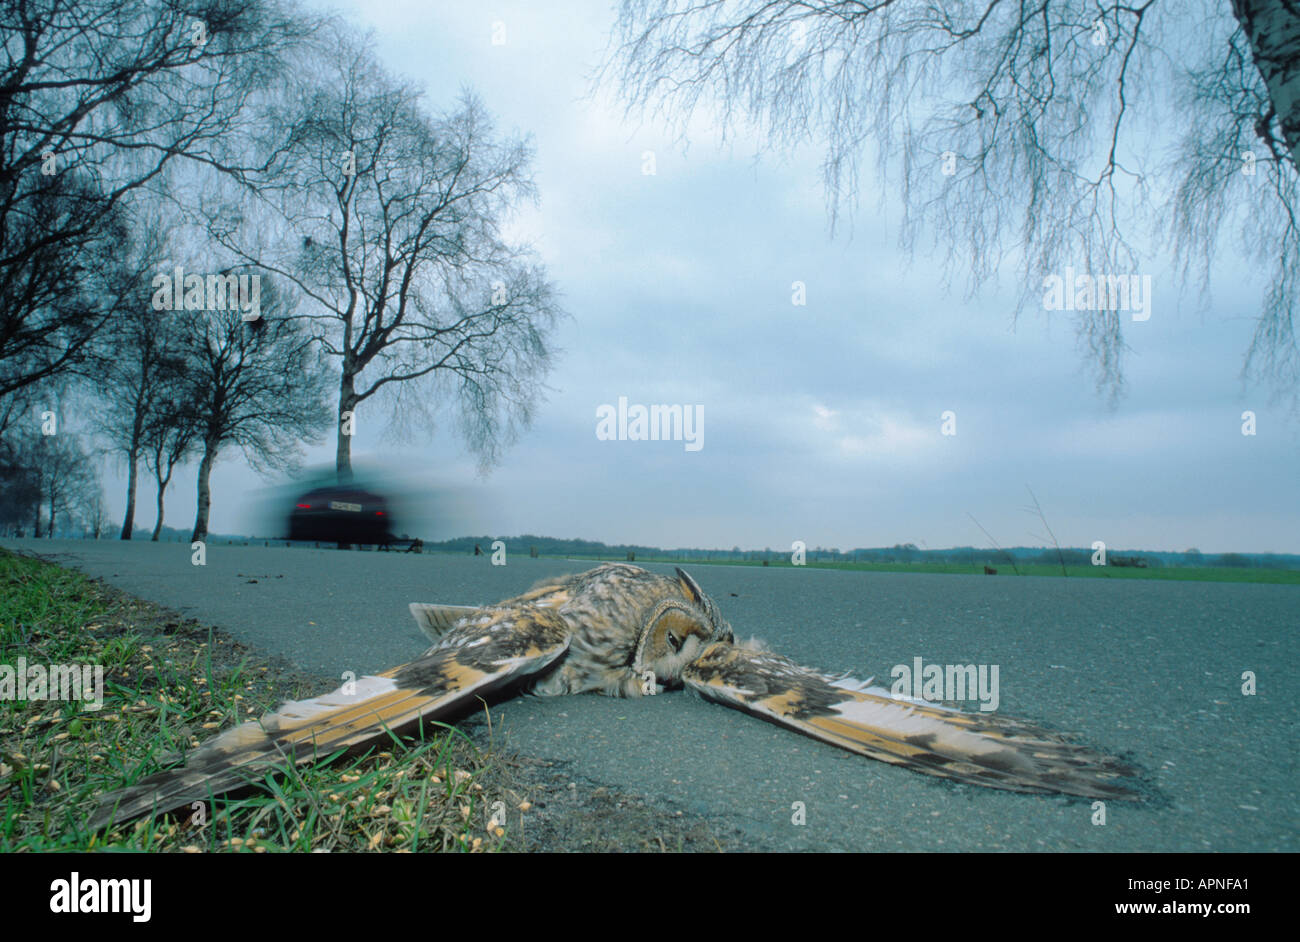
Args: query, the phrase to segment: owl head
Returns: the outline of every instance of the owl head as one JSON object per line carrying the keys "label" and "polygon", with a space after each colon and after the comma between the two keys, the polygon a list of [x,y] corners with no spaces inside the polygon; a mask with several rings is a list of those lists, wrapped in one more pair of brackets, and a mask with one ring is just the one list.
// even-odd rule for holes
{"label": "owl head", "polygon": [[652,610],[641,628],[633,664],[636,673],[653,672],[658,683],[666,685],[680,683],[682,669],[697,657],[710,644],[717,641],[734,642],[734,632],[711,598],[706,595],[691,576],[678,568],[676,574],[682,597],[662,599]]}

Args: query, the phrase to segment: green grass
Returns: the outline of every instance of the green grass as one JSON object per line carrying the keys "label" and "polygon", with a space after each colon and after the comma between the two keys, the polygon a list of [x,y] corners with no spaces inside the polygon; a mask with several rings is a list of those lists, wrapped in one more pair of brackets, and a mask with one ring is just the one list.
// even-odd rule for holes
{"label": "green grass", "polygon": [[[1227,567],[1114,567],[1066,565],[1067,577],[1258,583],[1300,585],[1300,570]],[[810,561],[803,567],[792,566],[788,556],[784,555],[769,561],[768,568],[806,568],[877,572],[896,572],[983,575],[983,564],[937,563],[926,562],[908,563]],[[762,560],[709,559],[686,556],[638,556],[635,561],[697,565],[765,566]],[[1017,562],[1020,576],[1062,576],[1061,567],[1056,565]],[[1006,561],[993,561],[988,564],[996,569],[999,576],[1016,576],[1016,571]],[[625,561],[623,557],[567,556],[562,558],[606,561]]]}
{"label": "green grass", "polygon": [[[193,852],[490,850],[503,848],[511,836],[505,832],[530,806],[504,782],[491,759],[454,728],[430,723],[411,739],[397,739],[361,754],[268,773],[259,785],[209,802],[202,825],[186,809],[175,816],[143,819],[97,834],[83,828],[99,796],[172,764],[203,739],[273,708],[283,700],[322,693],[320,682],[291,673],[213,632],[70,571],[0,549],[0,664],[13,665],[21,655],[30,664],[98,664],[104,667],[104,704],[99,711],[87,711],[77,702],[0,700],[0,852],[114,849]],[[489,807],[506,808],[506,825],[489,827]]]}

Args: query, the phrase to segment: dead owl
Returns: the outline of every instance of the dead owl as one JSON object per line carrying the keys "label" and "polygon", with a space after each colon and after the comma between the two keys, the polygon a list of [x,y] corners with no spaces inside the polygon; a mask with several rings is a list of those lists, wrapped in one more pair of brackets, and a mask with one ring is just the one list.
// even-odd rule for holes
{"label": "dead owl", "polygon": [[860,754],[957,781],[1025,792],[1051,792],[1099,798],[1135,798],[1123,779],[1133,771],[1116,760],[1030,724],[999,716],[967,713],[928,703],[893,698],[886,690],[807,669],[754,643],[737,643],[732,628],[692,577],[677,568],[675,579],[620,562],[542,583],[522,595],[493,605],[476,607],[413,603],[410,608],[433,646],[413,661],[316,698],[287,702],[276,712],[224,732],[194,751],[185,767],[150,775],[132,786],[104,796],[89,824],[96,829],[143,814],[167,811],[243,785],[288,762],[301,763],[383,737],[422,718],[436,719],[462,711],[480,696],[510,685],[540,696],[592,692],[632,698],[684,685],[711,699]]}

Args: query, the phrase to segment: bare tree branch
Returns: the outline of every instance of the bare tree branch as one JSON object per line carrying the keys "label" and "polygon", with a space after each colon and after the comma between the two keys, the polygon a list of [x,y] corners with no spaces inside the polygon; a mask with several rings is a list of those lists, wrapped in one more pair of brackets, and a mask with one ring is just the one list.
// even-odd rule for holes
{"label": "bare tree branch", "polygon": [[[276,146],[251,147],[250,139],[269,140],[269,130],[248,125],[246,103],[276,81],[287,52],[312,32],[313,20],[273,0],[20,0],[0,7],[0,397],[81,364],[91,339],[108,320],[126,285],[99,277],[131,229],[131,204],[142,191],[163,186],[169,177],[202,169],[245,180],[275,158]],[[245,159],[257,152],[261,165]]]}
{"label": "bare tree branch", "polygon": [[[1300,10],[1292,0],[1209,0],[1188,4],[1086,0],[930,0],[624,0],[608,57],[594,85],[615,85],[629,113],[666,116],[682,133],[693,115],[707,107],[725,136],[753,126],[777,149],[812,140],[825,148],[822,169],[831,228],[857,205],[861,161],[874,155],[881,197],[896,180],[906,214],[901,231],[903,246],[914,251],[923,232],[946,249],[946,271],[966,270],[971,293],[1013,258],[1022,278],[1021,312],[1042,297],[1044,276],[1070,269],[1095,275],[1137,273],[1147,261],[1138,244],[1164,245],[1167,232],[1180,261],[1208,271],[1222,225],[1242,225],[1241,248],[1273,271],[1245,368],[1294,393],[1300,383],[1300,354],[1292,327],[1300,252],[1295,221],[1300,110]],[[1099,387],[1117,396],[1123,384],[1123,328],[1119,312],[1101,306],[1075,314],[1078,339],[1094,366]],[[1168,159],[1148,153],[1148,141],[1165,139],[1171,124],[1187,131]]]}
{"label": "bare tree branch", "polygon": [[454,109],[430,116],[418,92],[387,77],[366,47],[341,34],[320,51],[320,70],[306,86],[292,90],[295,107],[280,116],[294,127],[293,143],[259,195],[255,225],[240,229],[228,204],[212,202],[205,213],[209,234],[233,257],[293,283],[307,300],[298,318],[339,367],[337,467],[341,480],[351,475],[351,419],[361,403],[381,393],[402,399],[398,391],[426,380],[455,378],[454,388],[434,384],[454,397],[464,437],[485,471],[530,418],[551,359],[548,337],[560,313],[552,288],[528,248],[507,243],[501,229],[517,203],[537,198],[528,168],[533,154],[526,140],[497,138],[482,104],[467,91]]}
{"label": "bare tree branch", "polygon": [[211,498],[209,479],[212,467],[224,450],[237,447],[256,471],[293,469],[302,441],[319,441],[321,430],[329,424],[324,377],[310,338],[291,317],[292,300],[283,290],[273,285],[261,289],[262,317],[246,322],[238,310],[207,311],[189,321],[184,401],[196,424],[195,444],[202,449],[198,478],[198,508],[192,540],[206,538]]}

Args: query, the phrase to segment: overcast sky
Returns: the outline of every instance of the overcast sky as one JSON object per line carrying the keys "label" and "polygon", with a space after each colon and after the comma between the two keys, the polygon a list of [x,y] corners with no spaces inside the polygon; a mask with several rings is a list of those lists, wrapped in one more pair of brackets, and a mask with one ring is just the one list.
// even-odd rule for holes
{"label": "overcast sky", "polygon": [[[533,242],[572,315],[555,336],[562,351],[534,425],[484,480],[447,424],[384,439],[381,409],[368,401],[362,409],[354,456],[405,470],[417,488],[441,499],[439,515],[418,534],[434,540],[464,534],[534,534],[669,546],[789,549],[792,540],[842,549],[910,542],[923,546],[988,545],[971,514],[1003,545],[1042,545],[1042,526],[1024,511],[1032,487],[1062,545],[1212,551],[1300,551],[1300,426],[1263,389],[1243,387],[1239,375],[1262,294],[1261,281],[1229,256],[1216,272],[1210,303],[1179,293],[1166,254],[1151,255],[1154,295],[1150,320],[1125,324],[1127,388],[1116,409],[1096,392],[1068,313],[1029,312],[1012,324],[1019,285],[1011,268],[971,300],[940,287],[941,268],[924,254],[909,259],[896,248],[900,211],[892,199],[877,213],[875,184],[868,182],[853,232],[829,236],[816,149],[754,159],[759,142],[742,136],[722,146],[708,121],[697,122],[686,150],[661,124],[628,122],[607,102],[586,100],[587,76],[602,55],[613,14],[604,4],[365,2],[340,8],[363,30],[370,29],[387,68],[425,87],[432,108],[450,105],[463,83],[479,93],[500,127],[533,135],[541,205],[520,214],[513,232]],[[684,442],[599,441],[596,409],[623,396],[632,404],[677,404],[702,409],[702,448],[688,451]],[[231,451],[213,472],[212,532],[239,530],[250,493],[265,484]],[[192,466],[169,493],[168,524],[189,527],[194,511]],[[137,526],[152,525],[152,489],[143,484]],[[108,480],[108,498],[116,513],[125,504],[117,478]],[[1257,435],[1241,435],[1242,411],[1257,415]],[[332,462],[332,444],[308,452],[309,462]],[[956,413],[956,435],[940,434],[944,411]],[[794,281],[806,283],[807,305],[791,304]],[[506,24],[506,44],[491,44],[493,20]],[[642,174],[644,151],[655,152],[656,174]]]}

